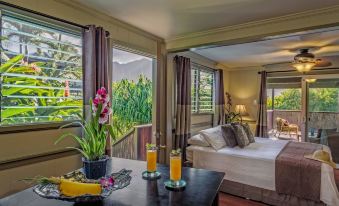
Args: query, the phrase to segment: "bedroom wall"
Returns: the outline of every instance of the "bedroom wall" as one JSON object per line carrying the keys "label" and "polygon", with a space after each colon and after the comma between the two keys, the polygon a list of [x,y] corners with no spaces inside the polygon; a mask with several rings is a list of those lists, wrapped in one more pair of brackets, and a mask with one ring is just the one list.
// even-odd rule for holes
{"label": "bedroom wall", "polygon": [[257,106],[256,102],[258,98],[259,93],[260,81],[260,77],[257,72],[260,71],[260,68],[243,68],[238,70],[228,71],[229,75],[228,76],[228,80],[229,84],[228,85],[229,91],[232,97],[233,105],[233,111],[236,104],[244,104],[249,114],[246,119],[252,120],[256,120],[257,116]]}
{"label": "bedroom wall", "polygon": [[[23,189],[29,186],[16,181],[26,177],[33,177],[37,175],[43,175],[47,176],[54,175],[60,175],[80,167],[80,155],[65,151],[65,146],[77,146],[72,140],[66,140],[55,147],[54,143],[59,136],[66,132],[71,132],[81,134],[79,128],[38,130],[14,133],[2,133],[0,128],[0,198],[4,196]],[[5,0],[6,2],[54,16],[83,25],[92,24],[101,25],[110,32],[114,41],[137,50],[156,55],[157,53],[157,43],[163,40],[153,35],[117,20],[113,18],[82,6],[74,1],[62,0]]]}

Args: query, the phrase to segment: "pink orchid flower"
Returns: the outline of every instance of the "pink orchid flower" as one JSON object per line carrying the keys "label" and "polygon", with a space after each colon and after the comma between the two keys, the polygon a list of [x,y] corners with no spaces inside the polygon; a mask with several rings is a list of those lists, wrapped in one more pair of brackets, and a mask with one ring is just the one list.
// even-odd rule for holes
{"label": "pink orchid flower", "polygon": [[100,181],[100,185],[104,188],[110,187],[114,185],[114,181],[113,177],[108,177],[110,178],[101,178]]}
{"label": "pink orchid flower", "polygon": [[102,124],[106,123],[108,121],[109,117],[109,116],[112,112],[112,111],[109,106],[110,106],[109,102],[109,98],[108,98],[106,89],[103,87],[97,91],[96,97],[93,99],[92,103],[93,115],[96,115],[99,105],[102,105],[99,117],[99,123]]}

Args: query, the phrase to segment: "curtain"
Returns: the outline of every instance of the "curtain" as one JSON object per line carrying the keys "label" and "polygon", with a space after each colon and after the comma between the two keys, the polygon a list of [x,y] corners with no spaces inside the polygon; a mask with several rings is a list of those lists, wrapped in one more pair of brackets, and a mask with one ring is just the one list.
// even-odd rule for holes
{"label": "curtain", "polygon": [[176,120],[175,135],[173,145],[174,149],[180,148],[182,152],[182,157],[185,162],[186,158],[186,151],[187,141],[190,136],[191,118],[191,70],[190,59],[180,56],[175,56],[174,60],[174,64],[176,75],[176,88],[177,92],[176,93]]}
{"label": "curtain", "polygon": [[[84,100],[85,110],[84,114],[86,119],[90,114],[90,99],[95,97],[97,90],[102,87],[106,88],[111,97],[112,94],[111,89],[112,74],[111,65],[111,57],[112,53],[110,50],[110,46],[109,33],[101,27],[97,27],[94,25],[90,25],[88,28],[83,30],[83,49],[84,87]],[[107,137],[106,154],[111,156],[111,140],[109,136]]]}
{"label": "curtain", "polygon": [[266,71],[262,71],[261,74],[261,81],[259,97],[258,112],[258,116],[257,114],[258,119],[256,125],[256,131],[255,136],[259,137],[263,137],[268,138],[267,123],[267,90],[266,85],[267,77],[267,73]]}
{"label": "curtain", "polygon": [[215,73],[215,102],[216,109],[215,107],[216,117],[216,123],[217,125],[221,125],[225,123],[225,106],[224,87],[223,74],[223,70],[217,70]]}

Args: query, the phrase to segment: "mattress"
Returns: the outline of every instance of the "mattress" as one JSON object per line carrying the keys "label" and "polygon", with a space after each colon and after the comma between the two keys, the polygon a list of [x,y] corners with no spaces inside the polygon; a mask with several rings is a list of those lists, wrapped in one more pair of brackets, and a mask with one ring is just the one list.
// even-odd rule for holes
{"label": "mattress", "polygon": [[[269,190],[275,191],[275,160],[280,152],[289,141],[283,140],[274,140],[266,138],[261,138],[255,137],[256,142],[242,149],[238,147],[231,148],[229,147],[225,147],[217,151],[216,151],[211,147],[205,147],[190,145],[192,146],[187,147],[187,153],[190,159],[187,159],[193,163],[193,167],[218,171],[225,172],[224,179],[244,184]],[[333,168],[323,162],[321,170],[321,190],[320,199],[325,203],[329,205],[339,205],[339,194],[334,179]],[[325,145],[324,150],[330,150]]]}
{"label": "mattress", "polygon": [[275,190],[275,160],[280,151],[284,148],[288,141],[280,140],[272,140],[264,138],[256,138],[256,142],[242,149],[238,147],[231,148],[229,147],[225,147],[217,151],[216,151],[211,147],[203,147],[191,145],[192,146],[187,147],[187,153],[191,152],[193,157],[191,161],[193,163],[193,167],[197,168],[208,169],[225,172],[225,179],[270,190]]}

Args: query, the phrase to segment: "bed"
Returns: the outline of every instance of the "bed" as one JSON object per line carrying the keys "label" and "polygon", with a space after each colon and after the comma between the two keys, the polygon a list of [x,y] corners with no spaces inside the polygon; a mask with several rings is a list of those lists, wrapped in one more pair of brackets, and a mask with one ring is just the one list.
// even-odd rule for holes
{"label": "bed", "polygon": [[[276,199],[284,200],[282,202],[266,199],[271,199],[276,189],[275,174],[276,158],[289,141],[285,140],[274,140],[266,138],[260,138],[256,137],[255,142],[242,149],[238,147],[231,148],[229,147],[224,147],[217,151],[210,147],[205,147],[192,145],[187,148],[187,160],[193,163],[193,167],[198,168],[207,169],[225,172],[225,182],[229,185],[235,184],[244,185],[249,188],[254,192],[260,193],[261,197],[253,198],[249,191],[245,192],[244,186],[243,188],[234,194],[276,205],[293,205],[291,202],[287,203],[286,199],[292,200],[293,197],[280,196],[278,195]],[[333,168],[324,163],[321,163],[321,175],[320,196],[321,204],[313,203],[302,201],[292,201],[295,205],[299,205],[303,204],[308,205],[324,205],[324,203],[328,205],[339,205],[339,197],[338,190],[335,183]],[[329,150],[329,148],[324,145],[324,150]],[[268,196],[266,198],[262,197],[264,193]],[[226,188],[225,191],[233,188]],[[260,188],[261,192],[257,192]]]}

